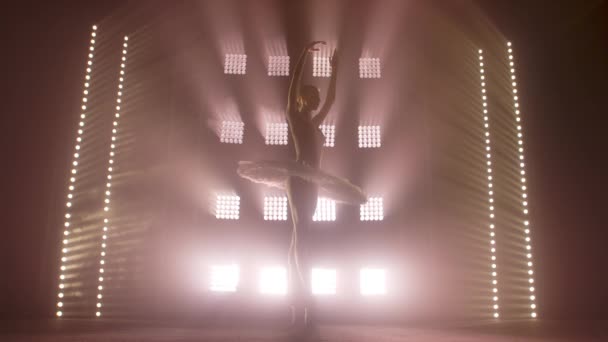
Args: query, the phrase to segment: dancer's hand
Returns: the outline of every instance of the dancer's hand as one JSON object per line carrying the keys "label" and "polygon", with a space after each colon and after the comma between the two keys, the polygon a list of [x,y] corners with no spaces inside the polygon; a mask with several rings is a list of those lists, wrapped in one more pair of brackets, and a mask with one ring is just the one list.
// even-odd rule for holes
{"label": "dancer's hand", "polygon": [[326,45],[326,42],[324,41],[314,41],[310,43],[309,44],[307,47],[307,51],[310,52],[315,51],[319,51],[319,48],[314,47],[319,44]]}

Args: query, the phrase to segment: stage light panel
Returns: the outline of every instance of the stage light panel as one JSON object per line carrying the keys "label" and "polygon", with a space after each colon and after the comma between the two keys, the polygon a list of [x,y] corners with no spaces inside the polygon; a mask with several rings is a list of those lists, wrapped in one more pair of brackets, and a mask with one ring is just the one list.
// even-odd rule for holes
{"label": "stage light panel", "polygon": [[290,60],[290,56],[269,56],[268,67],[268,76],[288,76],[289,74]]}
{"label": "stage light panel", "polygon": [[286,221],[288,213],[288,200],[286,196],[266,196],[264,199],[264,220],[269,221]]}
{"label": "stage light panel", "polygon": [[382,269],[370,268],[364,268],[360,270],[360,291],[361,295],[366,296],[374,296],[385,295],[387,291],[386,284],[386,270]]}
{"label": "stage light panel", "polygon": [[215,265],[211,266],[210,285],[210,291],[215,292],[236,292],[239,282],[239,266],[235,264],[228,265]]}
{"label": "stage light panel", "polygon": [[216,219],[224,219],[235,220],[239,219],[240,197],[236,195],[217,195],[216,200]]}
{"label": "stage light panel", "polygon": [[359,74],[360,78],[381,78],[380,58],[359,58]]}
{"label": "stage light panel", "polygon": [[220,135],[220,142],[224,143],[233,144],[243,144],[244,127],[244,123],[237,121],[223,121],[222,123]]}
{"label": "stage light panel", "polygon": [[313,221],[336,221],[336,202],[333,200],[325,198],[318,198],[317,204],[315,212],[313,216]]}
{"label": "stage light panel", "polygon": [[384,219],[383,212],[383,197],[370,197],[366,203],[360,206],[360,221],[380,221]]}
{"label": "stage light panel", "polygon": [[336,293],[337,285],[337,277],[335,269],[317,268],[313,268],[311,274],[311,287],[313,295],[332,295]]}
{"label": "stage light panel", "polygon": [[335,125],[326,125],[324,124],[319,126],[319,127],[325,138],[324,145],[322,146],[329,147],[334,147],[335,145]]}
{"label": "stage light panel", "polygon": [[260,293],[267,295],[285,295],[287,292],[287,270],[283,267],[265,267],[260,270],[259,287]]}
{"label": "stage light panel", "polygon": [[316,77],[330,77],[331,75],[332,70],[329,57],[324,57],[315,55],[314,57],[313,55],[313,76]]}
{"label": "stage light panel", "polygon": [[243,54],[226,54],[225,57],[224,74],[246,74],[247,55]]}
{"label": "stage light panel", "polygon": [[288,125],[286,122],[274,123],[266,123],[266,134],[265,141],[267,145],[288,145]]}
{"label": "stage light panel", "polygon": [[359,126],[358,129],[359,144],[359,148],[377,148],[381,147],[381,131],[380,126],[374,125],[376,126]]}

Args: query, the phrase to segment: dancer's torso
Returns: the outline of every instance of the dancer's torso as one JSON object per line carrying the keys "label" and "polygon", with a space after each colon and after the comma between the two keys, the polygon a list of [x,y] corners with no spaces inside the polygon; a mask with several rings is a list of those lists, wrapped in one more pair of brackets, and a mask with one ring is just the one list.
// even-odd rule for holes
{"label": "dancer's torso", "polygon": [[314,126],[311,120],[307,119],[304,115],[296,112],[292,117],[290,130],[291,130],[296,152],[296,160],[309,166],[317,168],[320,166],[321,156],[321,149],[325,139],[323,134],[319,128]]}

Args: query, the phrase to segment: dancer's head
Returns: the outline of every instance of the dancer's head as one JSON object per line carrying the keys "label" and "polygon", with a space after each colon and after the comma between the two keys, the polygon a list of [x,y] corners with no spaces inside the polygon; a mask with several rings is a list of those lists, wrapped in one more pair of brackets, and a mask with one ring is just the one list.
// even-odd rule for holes
{"label": "dancer's head", "polygon": [[301,112],[310,112],[317,109],[319,105],[320,101],[319,89],[317,87],[310,85],[305,85],[300,88],[299,94],[297,100],[298,110]]}

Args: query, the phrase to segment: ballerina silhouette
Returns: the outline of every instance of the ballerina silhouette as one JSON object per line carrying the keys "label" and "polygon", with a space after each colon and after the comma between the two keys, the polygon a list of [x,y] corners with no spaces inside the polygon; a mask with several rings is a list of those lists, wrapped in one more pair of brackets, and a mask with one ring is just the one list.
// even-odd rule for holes
{"label": "ballerina silhouette", "polygon": [[255,182],[283,189],[287,192],[293,227],[291,242],[288,255],[289,276],[292,298],[292,324],[311,326],[312,322],[310,265],[309,260],[310,244],[308,237],[319,194],[337,201],[357,205],[367,202],[367,198],[360,188],[343,179],[321,171],[320,166],[324,136],[319,127],[325,119],[334,101],[335,97],[338,68],[338,59],[336,50],[332,53],[331,62],[332,74],[325,102],[316,115],[312,113],[317,110],[320,103],[319,89],[311,85],[300,85],[304,66],[309,53],[318,51],[317,44],[327,44],[323,41],[312,41],[302,52],[296,64],[290,83],[286,113],[288,123],[295,147],[296,157],[293,161],[283,161],[240,162],[238,172],[240,176]]}

